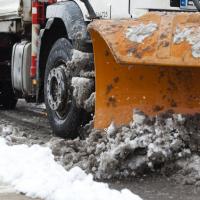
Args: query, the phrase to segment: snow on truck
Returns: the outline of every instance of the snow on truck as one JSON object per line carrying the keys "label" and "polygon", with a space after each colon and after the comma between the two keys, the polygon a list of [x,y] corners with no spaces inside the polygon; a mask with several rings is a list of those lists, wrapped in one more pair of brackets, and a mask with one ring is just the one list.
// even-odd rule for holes
{"label": "snow on truck", "polygon": [[45,102],[50,123],[54,131],[58,136],[67,137],[77,137],[78,129],[90,119],[95,107],[95,128],[105,128],[113,121],[117,125],[127,124],[132,118],[133,109],[138,109],[149,115],[154,115],[171,109],[177,113],[195,113],[200,111],[200,13],[199,15],[200,5],[199,0],[67,0],[63,1],[49,0],[0,0],[0,104],[2,109],[14,109],[18,98],[24,98],[28,102]]}

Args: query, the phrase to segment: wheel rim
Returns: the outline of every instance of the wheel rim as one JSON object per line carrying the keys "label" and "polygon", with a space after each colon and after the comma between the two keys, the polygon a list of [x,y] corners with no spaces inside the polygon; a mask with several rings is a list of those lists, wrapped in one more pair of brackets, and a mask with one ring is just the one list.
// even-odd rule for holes
{"label": "wheel rim", "polygon": [[48,103],[51,109],[52,110],[56,113],[59,118],[62,119],[66,117],[68,110],[68,102],[69,104],[68,91],[67,80],[65,72],[65,67],[64,65],[60,65],[57,67],[52,69],[49,74],[48,76],[47,83],[47,97]]}

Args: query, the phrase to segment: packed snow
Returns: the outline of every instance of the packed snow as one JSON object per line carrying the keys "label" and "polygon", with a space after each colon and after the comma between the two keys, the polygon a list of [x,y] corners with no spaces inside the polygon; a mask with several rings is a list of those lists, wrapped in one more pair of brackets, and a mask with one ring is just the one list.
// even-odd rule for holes
{"label": "packed snow", "polygon": [[194,58],[200,58],[200,28],[198,27],[199,28],[192,27],[180,29],[181,28],[177,27],[176,30],[174,37],[174,43],[176,44],[180,44],[182,42],[187,41],[191,46],[192,44],[192,54]]}
{"label": "packed snow", "polygon": [[130,41],[138,43],[142,43],[146,38],[150,36],[158,29],[158,25],[154,23],[150,22],[152,23],[146,24],[144,24],[142,23],[136,26],[132,26],[127,29],[126,36]]}
{"label": "packed snow", "polygon": [[78,107],[84,107],[84,105],[88,99],[89,99],[91,94],[94,89],[94,81],[91,79],[86,78],[82,77],[73,77],[72,80],[72,84],[71,84],[73,88],[73,96],[76,101],[77,108]]}
{"label": "packed snow", "polygon": [[11,184],[17,191],[24,193],[28,196],[35,198],[39,198],[47,200],[108,200],[106,199],[115,200],[141,200],[141,198],[126,189],[122,190],[121,192],[114,190],[109,189],[108,185],[103,183],[99,183],[94,181],[92,175],[88,175],[82,170],[78,167],[75,167],[68,171],[67,171],[60,165],[54,161],[54,157],[51,151],[48,147],[42,147],[38,145],[29,146],[25,145],[17,145],[11,146],[6,143],[5,139],[0,138],[0,182]]}

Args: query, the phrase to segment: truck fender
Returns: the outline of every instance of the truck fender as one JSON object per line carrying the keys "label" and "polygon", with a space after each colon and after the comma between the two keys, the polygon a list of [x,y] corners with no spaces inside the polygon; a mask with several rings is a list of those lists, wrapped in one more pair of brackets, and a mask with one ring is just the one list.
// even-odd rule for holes
{"label": "truck fender", "polygon": [[62,20],[63,21],[67,31],[68,37],[71,41],[78,40],[86,41],[90,40],[89,34],[87,30],[87,24],[84,19],[83,14],[80,7],[79,6],[75,1],[65,1],[67,2],[62,2],[48,6],[46,15],[47,19],[53,18],[57,18]]}
{"label": "truck fender", "polygon": [[37,79],[38,83],[37,90],[36,95],[37,93],[37,102],[43,102],[44,98],[43,93],[44,82],[43,84],[46,62],[51,48],[58,38],[64,37],[68,38],[72,45],[74,49],[85,52],[93,52],[90,36],[87,30],[87,24],[84,19],[83,14],[78,4],[74,1],[64,1],[66,2],[61,2],[48,6],[46,14],[47,22],[45,28],[40,30],[40,35],[38,43],[38,49],[37,72]]}

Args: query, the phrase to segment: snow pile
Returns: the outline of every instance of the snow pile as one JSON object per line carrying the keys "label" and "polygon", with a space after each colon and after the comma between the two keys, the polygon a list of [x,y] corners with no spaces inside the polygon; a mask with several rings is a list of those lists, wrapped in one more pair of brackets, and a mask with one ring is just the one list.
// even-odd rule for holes
{"label": "snow pile", "polygon": [[141,175],[153,172],[158,172],[163,173],[168,176],[172,176],[176,180],[182,183],[199,185],[200,175],[200,144],[200,115],[198,114],[192,116],[188,115],[180,115],[169,112],[160,115],[156,117],[148,117],[144,114],[136,110],[134,113],[134,121],[127,126],[117,128],[113,122],[105,131],[93,129],[93,121],[81,129],[81,137],[74,140],[66,140],[50,136],[45,136],[43,132],[38,135],[37,133],[13,127],[7,124],[7,127],[3,121],[0,127],[0,135],[6,139],[11,144],[20,144],[24,143],[30,145],[38,143],[51,148],[56,160],[62,164],[66,170],[70,170],[75,167],[79,167],[87,173],[93,174],[95,179],[100,179],[123,178]]}
{"label": "snow pile", "polygon": [[143,23],[136,26],[132,26],[127,29],[126,36],[129,40],[133,42],[141,43],[145,40],[144,39],[150,36],[158,29],[158,25],[154,23],[150,22],[152,23],[146,24],[148,25],[143,24]]}
{"label": "snow pile", "polygon": [[129,124],[131,125],[118,128],[117,129],[113,123],[104,133],[98,130],[91,130],[89,124],[85,131],[86,139],[84,140],[77,139],[68,141],[56,138],[53,138],[48,144],[52,149],[57,160],[60,160],[63,165],[68,170],[77,165],[87,172],[93,173],[96,179],[124,178],[141,174],[145,172],[153,172],[168,167],[168,164],[173,164],[173,170],[177,160],[190,158],[193,152],[197,152],[198,144],[200,144],[196,138],[200,136],[200,123],[199,125],[200,115],[190,116],[184,116],[171,113],[166,113],[155,117],[149,118],[139,111],[135,111],[134,116],[134,121]]}
{"label": "snow pile", "polygon": [[179,26],[176,30],[174,37],[174,42],[175,44],[179,44],[185,41],[187,41],[191,46],[192,44],[192,54],[194,58],[200,58],[200,28],[192,27],[180,29]]}
{"label": "snow pile", "polygon": [[109,189],[107,184],[102,183],[98,183],[94,181],[92,175],[87,175],[84,171],[77,167],[74,168],[67,172],[63,167],[54,161],[54,156],[49,148],[36,145],[29,147],[26,145],[22,145],[8,146],[5,141],[2,137],[0,140],[0,181],[11,184],[16,190],[24,193],[31,197],[36,198],[36,197],[49,200],[79,200],[77,199],[86,200],[107,200],[108,198],[112,200],[141,200],[138,196],[133,194],[128,190],[125,189],[120,192],[118,191]]}

